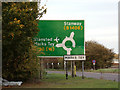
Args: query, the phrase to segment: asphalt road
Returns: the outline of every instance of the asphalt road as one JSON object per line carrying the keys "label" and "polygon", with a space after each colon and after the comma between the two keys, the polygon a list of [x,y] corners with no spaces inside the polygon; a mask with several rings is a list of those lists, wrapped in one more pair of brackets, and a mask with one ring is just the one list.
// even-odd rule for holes
{"label": "asphalt road", "polygon": [[[101,73],[103,74],[99,73],[87,72],[84,72],[84,76],[88,78],[92,78],[101,79],[110,80],[117,81],[117,82],[120,81],[120,79],[118,80],[118,74],[110,73]],[[65,71],[47,71],[47,73],[56,73],[65,74]],[[76,72],[77,76],[82,76],[82,72]],[[69,75],[71,75],[71,72],[68,72]],[[119,75],[120,77],[120,74]]]}

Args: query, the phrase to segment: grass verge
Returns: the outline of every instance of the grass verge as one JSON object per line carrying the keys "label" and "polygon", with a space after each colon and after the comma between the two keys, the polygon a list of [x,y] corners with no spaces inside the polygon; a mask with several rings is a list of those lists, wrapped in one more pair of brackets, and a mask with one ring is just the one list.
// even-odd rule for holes
{"label": "grass verge", "polygon": [[68,80],[65,79],[65,75],[61,74],[48,74],[45,79],[44,79],[41,81],[37,83],[25,83],[20,87],[23,88],[118,88],[118,82],[111,81],[107,80],[99,79],[88,78],[82,79],[81,77],[77,77],[73,78],[70,76],[69,75]]}
{"label": "grass verge", "polygon": [[120,69],[100,69],[96,70],[86,70],[86,72],[93,72],[102,73],[100,72],[105,73],[119,73],[120,71]]}

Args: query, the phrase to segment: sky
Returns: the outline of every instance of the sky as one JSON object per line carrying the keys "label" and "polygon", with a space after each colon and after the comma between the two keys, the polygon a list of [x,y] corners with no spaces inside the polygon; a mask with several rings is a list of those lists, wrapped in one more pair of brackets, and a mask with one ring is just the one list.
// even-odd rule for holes
{"label": "sky", "polygon": [[41,0],[41,6],[45,4],[46,4],[47,12],[41,19],[42,20],[84,20],[85,22],[85,41],[93,40],[96,41],[101,44],[110,49],[114,49],[112,50],[116,53],[118,53],[118,3],[120,0]]}

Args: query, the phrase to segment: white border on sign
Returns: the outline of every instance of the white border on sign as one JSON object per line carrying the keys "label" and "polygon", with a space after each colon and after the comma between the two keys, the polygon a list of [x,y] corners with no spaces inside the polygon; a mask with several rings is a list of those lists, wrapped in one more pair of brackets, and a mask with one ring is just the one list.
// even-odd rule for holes
{"label": "white border on sign", "polygon": [[[65,56],[38,56],[36,57],[47,58],[63,58]],[[81,55],[85,55],[85,20],[82,21],[84,21],[83,25],[84,23],[84,54],[79,54]],[[64,21],[62,20],[57,20],[60,21]],[[51,18],[50,20],[52,20]],[[71,19],[71,21],[72,21],[72,20]],[[78,21],[79,21],[79,20],[78,19]]]}

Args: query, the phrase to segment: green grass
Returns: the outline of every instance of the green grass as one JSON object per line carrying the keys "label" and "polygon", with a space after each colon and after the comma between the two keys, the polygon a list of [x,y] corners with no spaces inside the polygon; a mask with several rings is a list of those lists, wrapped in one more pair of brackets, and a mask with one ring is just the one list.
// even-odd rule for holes
{"label": "green grass", "polygon": [[46,71],[65,71],[62,69],[46,69]]}
{"label": "green grass", "polygon": [[[118,73],[119,72],[120,74],[120,69],[113,69],[107,68],[109,69],[104,69],[92,70],[85,70],[85,72],[93,72],[102,73],[100,72],[105,73]],[[45,69],[48,71],[65,71],[62,69]],[[72,70],[67,70],[70,71]],[[81,70],[76,70],[79,71]]]}
{"label": "green grass", "polygon": [[[113,69],[107,68],[109,69],[104,69],[92,70],[85,70],[85,72],[91,72],[102,73],[100,72],[105,73],[120,73],[120,69]],[[45,69],[48,71],[65,71],[62,69]],[[67,70],[70,71],[72,70]],[[81,70],[76,70],[79,71]]]}
{"label": "green grass", "polygon": [[88,78],[82,79],[81,77],[77,77],[73,78],[71,76],[67,77],[70,79],[66,80],[65,77],[65,75],[63,74],[49,74],[45,77],[47,78],[42,80],[42,81],[35,83],[25,83],[20,87],[25,88],[118,88],[118,82],[111,81],[107,80],[99,79]]}
{"label": "green grass", "polygon": [[86,70],[86,72],[95,72],[102,73],[100,72],[105,73],[118,73],[118,70],[120,72],[119,70],[120,70],[120,69],[97,69],[99,70]]}

